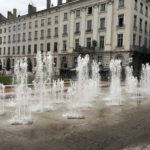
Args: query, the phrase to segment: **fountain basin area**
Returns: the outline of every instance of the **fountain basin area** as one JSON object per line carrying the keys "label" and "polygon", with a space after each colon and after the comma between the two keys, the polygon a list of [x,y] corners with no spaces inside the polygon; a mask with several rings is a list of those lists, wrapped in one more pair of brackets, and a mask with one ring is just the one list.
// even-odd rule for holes
{"label": "fountain basin area", "polygon": [[123,97],[124,101],[122,106],[111,106],[107,105],[107,101],[104,100],[107,96],[109,92],[109,87],[106,87],[107,83],[102,83],[103,87],[101,90],[101,94],[96,97],[92,103],[92,107],[88,108],[82,108],[81,110],[85,117],[84,119],[68,119],[62,116],[67,110],[65,104],[57,104],[56,110],[52,111],[42,113],[34,112],[32,114],[34,124],[31,125],[13,126],[8,123],[8,120],[12,117],[12,113],[14,110],[14,108],[7,105],[9,103],[9,99],[5,99],[5,105],[6,113],[4,116],[0,116],[0,150],[131,150],[129,149],[141,150],[141,147],[148,148],[150,143],[150,104],[149,95],[144,95],[144,99],[141,99],[141,101],[132,98],[132,94],[128,94],[124,91],[124,87],[122,87],[123,93]]}

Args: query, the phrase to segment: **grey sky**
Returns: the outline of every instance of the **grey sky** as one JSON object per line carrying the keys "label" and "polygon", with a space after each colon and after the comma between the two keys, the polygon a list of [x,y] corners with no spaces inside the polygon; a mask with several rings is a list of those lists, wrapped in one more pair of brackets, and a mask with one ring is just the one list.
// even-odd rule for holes
{"label": "grey sky", "polygon": [[[27,12],[27,8],[29,3],[33,3],[34,5],[35,6],[36,6],[38,10],[45,9],[46,7],[46,0],[0,0],[0,13],[1,13],[6,16],[8,10],[12,10],[13,8],[17,8],[18,12],[18,14],[23,15],[21,14],[26,14]],[[51,0],[54,5],[58,4],[57,3],[57,0]],[[63,0],[64,2],[66,1],[64,0]]]}

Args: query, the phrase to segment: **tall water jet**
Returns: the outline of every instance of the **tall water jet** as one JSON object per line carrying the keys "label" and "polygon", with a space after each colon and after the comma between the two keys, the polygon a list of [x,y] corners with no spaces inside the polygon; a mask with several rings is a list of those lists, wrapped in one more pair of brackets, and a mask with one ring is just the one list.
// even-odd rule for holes
{"label": "tall water jet", "polygon": [[141,76],[140,84],[142,92],[147,93],[149,93],[150,91],[150,65],[148,64],[144,65],[142,65],[142,69]]}
{"label": "tall water jet", "polygon": [[117,60],[112,59],[110,63],[111,78],[110,89],[110,95],[109,100],[110,98],[110,103],[108,104],[113,105],[122,105],[122,96],[121,85],[120,81],[121,75],[121,60],[115,59]]}
{"label": "tall water jet", "polygon": [[2,84],[0,84],[0,102],[1,100],[0,109],[0,115],[4,115],[5,113],[5,101],[4,103],[5,97],[5,86]]}
{"label": "tall water jet", "polygon": [[16,108],[15,115],[10,121],[10,123],[14,125],[19,124],[30,124],[32,123],[32,119],[30,105],[31,95],[31,91],[28,87],[27,82],[28,78],[27,67],[27,60],[25,57],[24,59],[18,60],[16,61],[14,66],[15,80],[15,94]]}
{"label": "tall water jet", "polygon": [[131,66],[132,67],[127,66],[126,69],[126,91],[129,93],[133,93],[133,94],[137,93],[138,83],[138,82],[137,78],[133,76],[133,67]]}
{"label": "tall water jet", "polygon": [[38,105],[37,103],[33,109],[33,111],[37,111],[41,112],[48,111],[51,109],[50,102],[49,97],[50,99],[49,95],[51,92],[51,88],[52,72],[53,72],[52,65],[52,57],[51,53],[43,54],[43,56],[39,50],[36,57],[37,66],[36,67],[36,76],[34,82],[33,80],[35,95],[35,99],[39,100],[38,101]]}

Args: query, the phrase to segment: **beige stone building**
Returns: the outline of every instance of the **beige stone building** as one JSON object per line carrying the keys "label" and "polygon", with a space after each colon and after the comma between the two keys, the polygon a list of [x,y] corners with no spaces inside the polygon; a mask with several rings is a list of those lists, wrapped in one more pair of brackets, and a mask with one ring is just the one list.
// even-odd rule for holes
{"label": "beige stone building", "polygon": [[36,64],[35,58],[37,51],[45,52],[49,51],[53,54],[55,70],[59,71],[59,69],[68,68],[72,68],[76,65],[77,57],[80,54],[84,55],[89,54],[91,58],[101,62],[104,67],[107,67],[112,58],[121,58],[124,66],[129,64],[130,57],[133,57],[133,61],[137,63],[137,61],[148,56],[150,49],[150,2],[147,0],[69,0],[65,3],[62,3],[62,0],[58,0],[57,6],[52,6],[50,0],[47,0],[47,9],[40,11],[36,11],[36,7],[29,5],[28,8],[28,14],[21,16],[17,16],[17,11],[15,8],[13,12],[8,12],[7,18],[0,14],[0,60],[1,68],[9,70],[11,68],[13,68],[14,60],[19,57],[27,57],[29,64],[29,70],[33,70]]}

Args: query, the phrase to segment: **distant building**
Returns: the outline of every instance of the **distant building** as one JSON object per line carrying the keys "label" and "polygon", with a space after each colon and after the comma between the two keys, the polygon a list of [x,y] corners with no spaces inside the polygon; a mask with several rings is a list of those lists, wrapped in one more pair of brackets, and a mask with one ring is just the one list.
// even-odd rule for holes
{"label": "distant building", "polygon": [[7,18],[0,14],[0,61],[1,67],[8,70],[14,66],[14,59],[27,56],[29,64],[29,70],[32,71],[36,64],[36,60],[35,59],[37,51],[45,52],[50,51],[52,52],[54,61],[54,66],[56,70],[75,67],[77,60],[77,56],[80,54],[84,55],[89,54],[91,58],[101,62],[104,67],[107,67],[112,58],[118,58],[122,60],[122,64],[125,65],[129,64],[130,57],[133,57],[133,61],[136,63],[143,57],[145,61],[150,52],[150,2],[145,0],[69,0],[65,3],[62,3],[62,0],[58,0],[57,6],[53,7],[50,0],[47,0],[47,9],[38,12],[35,7],[31,5],[28,6],[28,14],[21,16],[17,16],[17,10],[14,8],[13,12],[8,12]]}

